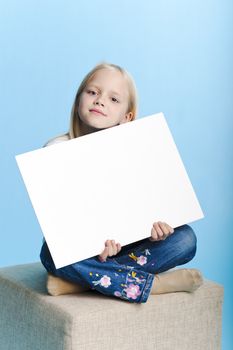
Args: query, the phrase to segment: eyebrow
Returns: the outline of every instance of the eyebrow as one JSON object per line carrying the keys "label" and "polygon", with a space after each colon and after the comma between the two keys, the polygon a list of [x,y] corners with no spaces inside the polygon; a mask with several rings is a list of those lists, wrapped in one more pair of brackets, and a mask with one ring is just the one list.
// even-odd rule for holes
{"label": "eyebrow", "polygon": [[[96,85],[92,84],[88,85],[87,83],[87,87],[90,87],[88,88],[92,87],[97,88],[95,89],[102,90]],[[121,96],[118,92],[114,91],[110,91],[110,93],[114,93],[112,94],[117,95],[120,97]]]}

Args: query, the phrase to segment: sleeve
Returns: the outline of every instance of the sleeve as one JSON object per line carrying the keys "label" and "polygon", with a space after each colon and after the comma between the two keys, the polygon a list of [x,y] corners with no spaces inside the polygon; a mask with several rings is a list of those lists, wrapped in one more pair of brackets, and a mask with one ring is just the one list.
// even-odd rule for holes
{"label": "sleeve", "polygon": [[66,134],[61,135],[49,140],[50,141],[46,141],[48,142],[44,144],[43,147],[51,146],[52,145],[66,141],[70,140],[69,134],[68,133]]}

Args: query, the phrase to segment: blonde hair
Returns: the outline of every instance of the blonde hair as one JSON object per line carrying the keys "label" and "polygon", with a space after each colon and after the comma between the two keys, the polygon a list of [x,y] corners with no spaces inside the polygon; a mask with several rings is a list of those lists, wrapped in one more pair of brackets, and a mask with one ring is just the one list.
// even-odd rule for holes
{"label": "blonde hair", "polygon": [[97,71],[104,69],[114,69],[120,71],[125,79],[128,86],[129,97],[127,113],[131,112],[132,116],[130,121],[132,121],[136,118],[137,108],[137,96],[136,87],[133,79],[128,72],[119,66],[114,64],[106,63],[100,63],[93,68],[84,78],[80,85],[76,94],[75,100],[72,108],[71,115],[69,132],[67,134],[71,140],[72,139],[80,136],[80,119],[78,113],[78,107],[81,95],[83,91],[88,83],[92,78]]}

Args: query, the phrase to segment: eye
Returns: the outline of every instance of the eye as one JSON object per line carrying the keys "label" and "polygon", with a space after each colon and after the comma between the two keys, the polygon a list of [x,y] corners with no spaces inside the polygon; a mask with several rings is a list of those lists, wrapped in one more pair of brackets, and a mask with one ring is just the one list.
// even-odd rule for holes
{"label": "eye", "polygon": [[119,103],[119,99],[118,101],[115,97],[113,97],[110,99],[114,102]]}
{"label": "eye", "polygon": [[87,90],[87,93],[91,95],[96,95],[96,92],[93,90]]}

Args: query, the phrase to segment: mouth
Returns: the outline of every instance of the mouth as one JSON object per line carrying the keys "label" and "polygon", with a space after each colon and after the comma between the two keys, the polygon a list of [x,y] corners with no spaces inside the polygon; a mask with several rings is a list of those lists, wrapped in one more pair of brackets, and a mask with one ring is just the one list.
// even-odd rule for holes
{"label": "mouth", "polygon": [[97,115],[101,115],[106,116],[106,114],[105,114],[101,111],[97,109],[90,109],[89,111]]}

